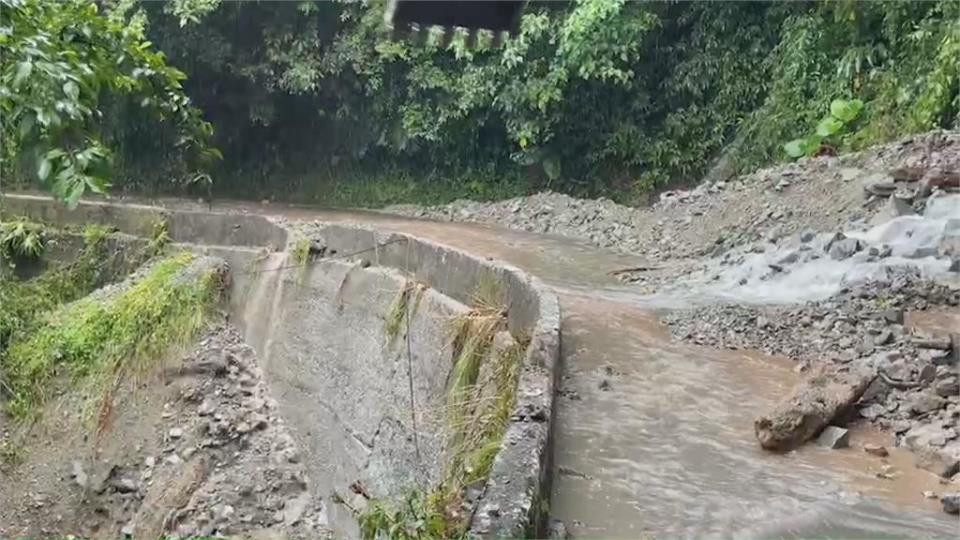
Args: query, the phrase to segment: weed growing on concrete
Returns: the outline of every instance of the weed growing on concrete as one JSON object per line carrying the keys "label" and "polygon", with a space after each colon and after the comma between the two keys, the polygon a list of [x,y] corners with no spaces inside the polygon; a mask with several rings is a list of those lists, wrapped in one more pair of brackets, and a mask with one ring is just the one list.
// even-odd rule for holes
{"label": "weed growing on concrete", "polygon": [[120,378],[126,372],[142,367],[142,363],[163,354],[171,346],[184,343],[200,330],[219,289],[218,276],[212,272],[197,281],[177,279],[180,272],[192,262],[195,256],[189,253],[179,253],[158,261],[137,281],[113,295],[99,298],[87,297],[52,311],[44,320],[44,325],[28,335],[18,335],[11,341],[4,359],[4,366],[13,395],[7,408],[16,419],[30,419],[37,415],[52,389],[54,379],[60,375],[101,388]]}
{"label": "weed growing on concrete", "polygon": [[301,237],[296,240],[293,244],[292,251],[293,260],[298,266],[303,267],[308,264],[310,257],[310,252],[311,242],[309,238]]}
{"label": "weed growing on concrete", "polygon": [[467,539],[466,532],[452,530],[444,515],[436,510],[442,504],[437,493],[425,494],[420,491],[412,491],[398,506],[390,506],[378,501],[374,502],[368,510],[359,516],[359,522],[362,540],[428,540]]}
{"label": "weed growing on concrete", "polygon": [[400,334],[408,320],[414,316],[419,306],[425,287],[421,284],[411,281],[407,281],[404,286],[397,294],[388,309],[385,319],[385,332],[388,339],[388,344],[392,345]]}
{"label": "weed growing on concrete", "polygon": [[[493,276],[480,281],[473,296],[471,310],[452,321],[453,366],[448,386],[447,407],[451,450],[441,484],[428,492],[414,491],[398,504],[392,505],[377,500],[359,518],[363,539],[368,540],[387,538],[430,540],[444,538],[466,538],[470,515],[463,506],[463,494],[467,486],[484,482],[488,476],[498,453],[516,400],[516,390],[520,367],[529,339],[519,339],[493,355],[494,339],[498,331],[505,329],[506,315],[504,290]],[[397,296],[388,314],[387,335],[397,335],[403,325],[410,292],[406,286]],[[484,362],[489,362],[489,380],[484,380],[484,389],[478,384]]]}

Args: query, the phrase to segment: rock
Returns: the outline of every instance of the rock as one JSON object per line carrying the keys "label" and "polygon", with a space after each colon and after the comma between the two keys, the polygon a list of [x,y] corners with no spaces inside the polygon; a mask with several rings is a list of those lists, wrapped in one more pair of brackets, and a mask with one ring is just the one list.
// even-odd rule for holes
{"label": "rock", "polygon": [[949,339],[926,338],[920,337],[915,337],[910,340],[914,346],[923,349],[933,349],[947,351],[951,349],[951,343]]}
{"label": "rock", "polygon": [[839,372],[835,371],[818,375],[802,382],[792,390],[789,396],[769,413],[754,420],[755,433],[762,447],[768,450],[786,451],[795,448],[817,434],[833,420],[839,413],[849,409],[861,396],[876,376],[872,371]]}
{"label": "rock", "polygon": [[150,468],[154,467],[156,463],[156,459],[152,456],[149,456],[145,458],[144,463],[145,467]]}
{"label": "rock", "polygon": [[122,536],[128,537],[132,537],[135,532],[135,528],[133,522],[128,522],[122,527],[120,531]]}
{"label": "rock", "polygon": [[949,514],[960,514],[960,492],[953,492],[951,493],[944,493],[940,498],[943,511]]}
{"label": "rock", "polygon": [[907,410],[916,415],[922,415],[941,408],[945,402],[943,398],[933,393],[922,391],[914,394],[906,400],[906,406]]}
{"label": "rock", "polygon": [[945,442],[949,435],[940,423],[914,425],[903,437],[903,444],[913,452],[918,467],[931,472],[945,478],[949,478],[960,470],[960,443],[940,444]]}
{"label": "rock", "polygon": [[88,477],[83,467],[82,463],[78,460],[74,460],[72,463],[72,471],[71,475],[76,484],[82,488],[86,487],[88,484]]}
{"label": "rock", "polygon": [[176,428],[171,428],[168,432],[168,436],[172,439],[180,439],[183,435],[183,430],[178,427],[174,427]]}
{"label": "rock", "polygon": [[120,493],[132,493],[138,491],[137,482],[131,478],[127,477],[120,477],[118,478],[112,478],[109,483],[109,486],[113,488]]}
{"label": "rock", "polygon": [[869,222],[871,227],[883,224],[898,217],[916,214],[910,202],[898,196],[890,196],[874,217]]}
{"label": "rock", "polygon": [[548,538],[553,539],[567,539],[571,538],[571,537],[566,527],[564,522],[561,520],[552,520],[550,524]]}
{"label": "rock", "polygon": [[937,367],[932,364],[927,364],[921,368],[920,372],[917,379],[919,383],[924,385],[928,385],[934,381],[936,377],[936,373]]}
{"label": "rock", "polygon": [[197,410],[197,414],[201,416],[207,416],[213,413],[215,409],[215,405],[208,399],[204,399],[202,403],[198,406]]}
{"label": "rock", "polygon": [[885,414],[886,410],[884,406],[878,403],[874,403],[860,409],[859,413],[862,417],[872,421]]}
{"label": "rock", "polygon": [[296,525],[303,516],[303,513],[310,501],[310,495],[306,493],[302,493],[294,498],[287,501],[283,506],[283,522],[289,525]]}
{"label": "rock", "polygon": [[887,448],[881,445],[869,443],[863,445],[864,451],[869,454],[879,457],[886,457],[890,455]]}
{"label": "rock", "polygon": [[835,426],[827,426],[820,434],[817,439],[818,446],[833,449],[845,448],[849,446],[849,432],[847,429]]}
{"label": "rock", "polygon": [[949,258],[955,258],[960,257],[960,219],[950,219],[946,222],[938,247],[938,252],[939,256]]}
{"label": "rock", "polygon": [[904,320],[904,313],[903,309],[894,309],[886,309],[880,313],[881,317],[887,322],[893,324],[903,324]]}
{"label": "rock", "polygon": [[800,241],[803,243],[808,243],[812,241],[816,237],[816,233],[809,229],[803,231],[800,235]]}
{"label": "rock", "polygon": [[934,385],[934,391],[937,395],[945,398],[951,396],[955,396],[960,395],[960,382],[956,376],[950,376],[936,381]]}
{"label": "rock", "polygon": [[849,258],[862,249],[862,245],[859,240],[851,238],[844,238],[844,239],[836,241],[832,243],[828,252],[832,260],[843,260]]}

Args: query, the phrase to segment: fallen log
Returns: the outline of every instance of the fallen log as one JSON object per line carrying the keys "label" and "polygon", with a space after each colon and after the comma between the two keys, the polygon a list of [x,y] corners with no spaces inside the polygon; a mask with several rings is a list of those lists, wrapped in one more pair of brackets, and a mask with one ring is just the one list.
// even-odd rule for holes
{"label": "fallen log", "polygon": [[832,371],[821,373],[798,384],[791,392],[789,396],[780,403],[768,414],[758,417],[755,421],[755,434],[763,449],[775,451],[787,451],[799,446],[816,435],[835,419],[850,410],[877,375],[872,371],[843,372]]}

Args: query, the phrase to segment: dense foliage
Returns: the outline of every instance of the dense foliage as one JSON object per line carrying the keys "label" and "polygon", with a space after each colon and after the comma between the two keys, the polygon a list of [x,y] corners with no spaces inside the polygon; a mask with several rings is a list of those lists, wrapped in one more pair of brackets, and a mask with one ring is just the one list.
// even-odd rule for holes
{"label": "dense foliage", "polygon": [[[217,172],[218,190],[248,196],[312,197],[324,202],[377,204],[415,198],[422,202],[461,195],[485,198],[545,188],[631,200],[668,183],[693,183],[708,173],[723,176],[787,158],[784,143],[813,132],[834,100],[861,100],[864,110],[845,129],[841,151],[932,128],[957,126],[960,109],[960,2],[631,2],[615,0],[528,3],[519,36],[495,50],[487,39],[469,50],[462,35],[444,47],[437,32],[424,44],[390,41],[383,27],[383,2],[222,2],[218,0],[143,2],[150,37],[187,76],[186,91],[216,128],[216,144],[226,155]],[[164,188],[170,179],[188,176],[181,157],[168,151],[178,138],[173,127],[160,128],[145,119],[135,100],[114,102],[103,132],[120,152],[121,181],[130,188]]]}
{"label": "dense foliage", "polygon": [[172,118],[178,132],[178,146],[201,157],[216,157],[216,152],[206,148],[206,140],[212,133],[212,127],[202,120],[181,87],[183,73],[166,65],[164,55],[153,50],[151,43],[144,38],[144,16],[128,16],[130,2],[119,4],[111,11],[102,13],[95,2],[81,0],[50,2],[40,0],[0,0],[0,51],[3,61],[0,71],[0,112],[3,147],[0,156],[0,172],[6,177],[35,177],[70,204],[75,204],[85,191],[104,192],[110,172],[110,149],[103,142],[100,132],[103,102],[113,96],[128,96],[135,99],[138,106],[150,109],[162,118]]}

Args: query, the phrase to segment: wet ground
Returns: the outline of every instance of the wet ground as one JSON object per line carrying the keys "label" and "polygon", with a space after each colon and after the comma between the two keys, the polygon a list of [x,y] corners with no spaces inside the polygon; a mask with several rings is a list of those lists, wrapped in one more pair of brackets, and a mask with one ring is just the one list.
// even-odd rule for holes
{"label": "wet ground", "polygon": [[[912,466],[912,457],[893,448],[885,461],[861,450],[863,442],[893,443],[880,433],[855,431],[848,450],[826,450],[810,446],[785,456],[761,452],[753,436],[752,419],[782,396],[797,378],[788,361],[740,351],[719,351],[671,341],[648,300],[619,284],[608,272],[643,262],[566,240],[477,225],[426,222],[374,213],[329,211],[266,205],[219,205],[221,210],[247,211],[298,219],[359,222],[417,235],[487,257],[502,259],[537,276],[557,290],[563,310],[563,396],[559,398],[551,518],[563,520],[575,537],[608,538],[668,537],[849,538],[954,538],[960,536],[960,521],[939,512],[937,501],[925,498],[923,491],[944,491],[937,478]],[[888,475],[876,476],[886,464]]]}

